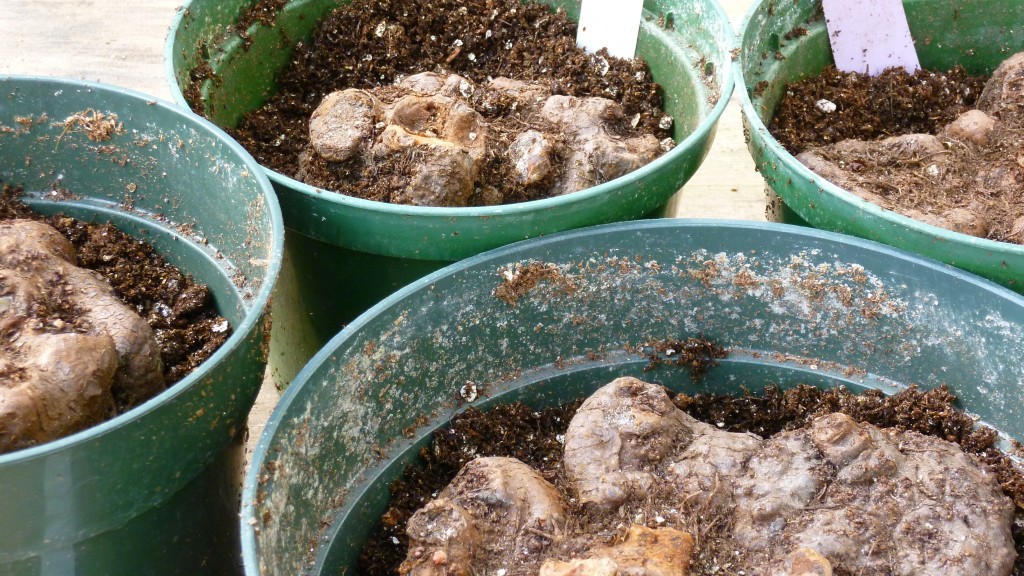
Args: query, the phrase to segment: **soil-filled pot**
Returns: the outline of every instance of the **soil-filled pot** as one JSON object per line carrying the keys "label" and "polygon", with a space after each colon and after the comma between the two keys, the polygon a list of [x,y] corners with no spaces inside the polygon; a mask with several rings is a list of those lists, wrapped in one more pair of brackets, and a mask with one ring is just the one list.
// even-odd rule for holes
{"label": "soil-filled pot", "polygon": [[[663,87],[666,112],[674,118],[674,149],[643,168],[612,181],[571,194],[517,204],[472,208],[439,208],[396,205],[369,201],[320,190],[274,171],[268,171],[280,199],[288,232],[287,250],[281,284],[275,298],[275,316],[271,363],[278,384],[285,384],[312,355],[347,322],[397,288],[451,262],[508,243],[553,232],[602,223],[640,218],[657,212],[690,177],[710,149],[717,120],[732,93],[730,24],[716,1],[647,0],[636,53],[648,62],[655,81]],[[318,21],[340,4],[340,0],[293,0],[282,7],[270,26],[258,20],[245,31],[244,41],[235,28],[240,14],[255,3],[250,0],[195,0],[185,3],[171,27],[166,51],[169,81],[180,102],[196,76],[189,74],[208,65],[211,77],[200,84],[198,94],[208,117],[221,126],[235,126],[243,114],[259,107],[275,89],[275,76],[288,64],[295,44],[310,37]],[[565,9],[572,19],[578,16],[579,2],[545,2]],[[305,311],[291,304],[305,302]]]}
{"label": "soil-filled pot", "polygon": [[[463,408],[519,400],[539,407],[582,397],[618,376],[632,375],[682,391],[736,392],[770,383],[882,389],[887,394],[915,383],[926,389],[948,383],[964,408],[1015,439],[1024,434],[1019,398],[1024,388],[1024,366],[1014,360],[1024,342],[1024,298],[979,277],[872,242],[816,230],[775,224],[655,220],[602,226],[528,241],[473,257],[427,277],[392,295],[349,325],[308,364],[282,398],[258,444],[243,492],[242,541],[247,574],[352,574],[361,546],[387,506],[390,483],[413,461],[433,430]],[[662,364],[647,372],[658,343],[700,336],[726,347],[729,355],[694,384],[688,369]]]}
{"label": "soil-filled pot", "polygon": [[213,125],[177,107],[123,89],[76,81],[26,77],[0,77],[0,182],[24,188],[24,201],[41,214],[61,213],[89,222],[108,223],[152,245],[166,260],[208,287],[218,311],[229,323],[232,335],[206,362],[164,392],[116,418],[61,439],[0,456],[0,486],[4,494],[0,525],[0,574],[230,574],[238,571],[237,501],[245,419],[261,385],[266,363],[266,308],[279,269],[283,245],[283,225],[272,187],[251,156]]}
{"label": "soil-filled pot", "polygon": [[[782,3],[765,0],[756,3],[747,15],[740,36],[740,60],[737,69],[750,152],[769,187],[769,218],[852,234],[917,252],[981,275],[1020,292],[1024,290],[1024,246],[978,238],[936,227],[878,207],[831,183],[804,166],[770,134],[768,128],[789,83],[820,73],[833,59],[820,1]],[[1024,37],[1017,32],[1024,23],[1024,14],[1015,3],[996,0],[968,1],[906,0],[904,6],[922,67],[932,70],[947,70],[959,64],[972,74],[991,73],[1005,58],[1024,49]]]}

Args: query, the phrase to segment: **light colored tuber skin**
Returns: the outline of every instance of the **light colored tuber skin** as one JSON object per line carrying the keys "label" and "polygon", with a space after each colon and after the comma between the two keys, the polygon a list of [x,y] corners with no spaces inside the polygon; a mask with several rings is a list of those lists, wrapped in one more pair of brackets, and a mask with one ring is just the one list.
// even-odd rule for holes
{"label": "light colored tuber skin", "polygon": [[[431,73],[423,73],[405,78],[395,89],[372,91],[349,89],[329,94],[310,117],[310,149],[328,162],[344,162],[362,156],[375,161],[393,157],[405,158],[409,166],[409,184],[393,196],[394,203],[424,206],[467,206],[475,190],[488,139],[487,127],[482,118],[463,100],[476,89],[468,80],[457,75],[443,76]],[[304,179],[311,156],[308,150],[300,160],[298,179]]]}
{"label": "light colored tuber skin", "polygon": [[[815,418],[810,427],[763,440],[751,435],[726,432],[683,415],[668,399],[662,387],[625,377],[608,384],[583,403],[566,434],[564,467],[581,501],[616,507],[631,497],[644,498],[642,488],[666,481],[679,488],[680,500],[696,506],[700,513],[724,514],[732,518],[734,543],[754,564],[773,576],[828,574],[835,566],[851,573],[889,573],[905,575],[1009,575],[1015,556],[1010,527],[1015,509],[992,476],[956,445],[933,437],[857,423],[842,413]],[[651,472],[665,470],[663,480]]]}
{"label": "light colored tuber skin", "polygon": [[889,573],[905,575],[1010,575],[1015,555],[1010,529],[1014,505],[1001,491],[994,478],[955,445],[930,436],[861,424],[840,413],[816,418],[809,429],[779,434],[767,441],[763,451],[751,459],[748,474],[737,483],[735,537],[774,570],[773,574],[786,575],[786,556],[778,551],[807,548],[823,555],[832,565],[853,573]]}
{"label": "light colored tuber skin", "polygon": [[[942,178],[943,167],[950,154],[939,138],[925,134],[909,134],[889,138],[876,142],[845,140],[828,147],[805,151],[795,156],[799,161],[825,179],[866,201],[887,209],[893,209],[894,205],[884,196],[870,190],[858,172],[857,165],[870,161],[878,164],[894,166],[909,166],[919,170],[922,164],[927,182]],[[919,221],[946,229],[978,237],[987,237],[992,225],[984,216],[984,208],[970,206],[953,208],[938,214],[916,209],[903,209],[902,214]],[[977,175],[981,189],[1002,184],[988,181],[1001,176],[990,172],[982,172]]]}
{"label": "light colored tuber skin", "polygon": [[941,131],[941,136],[967,141],[982,146],[989,142],[989,137],[996,124],[996,120],[981,110],[974,109],[963,113]]}
{"label": "light colored tuber skin", "polygon": [[688,426],[693,433],[691,441],[674,457],[668,471],[667,479],[679,488],[683,499],[701,507],[723,510],[729,509],[733,500],[733,485],[737,477],[745,472],[748,461],[762,446],[763,440],[755,435],[730,433],[691,418],[684,414]]}
{"label": "light colored tuber skin", "polygon": [[1010,234],[1013,241],[1024,244],[1024,216],[1015,219],[1012,225]]}
{"label": "light colored tuber skin", "polygon": [[563,465],[567,476],[582,503],[604,509],[616,508],[629,499],[646,492],[656,480],[654,469],[678,446],[685,446],[694,435],[687,424],[691,419],[674,406],[663,388],[648,384],[632,377],[622,377],[606,385],[585,400],[570,423],[566,433]]}
{"label": "light colored tuber skin", "polygon": [[641,525],[632,525],[622,540],[610,546],[596,546],[585,554],[585,558],[563,561],[550,559],[545,561],[539,572],[539,576],[595,576],[599,575],[660,576],[679,576],[687,573],[695,543],[693,535],[671,528],[652,529]]}
{"label": "light colored tuber skin", "polygon": [[892,208],[891,203],[883,196],[869,190],[858,175],[858,166],[870,162],[895,166],[927,164],[938,174],[943,164],[948,158],[948,151],[937,137],[926,134],[907,134],[873,142],[866,142],[855,140],[845,140],[831,146],[803,151],[795,157],[811,170],[837,186],[867,201],[885,208]]}
{"label": "light colored tuber skin", "polygon": [[990,115],[998,117],[1003,108],[1024,106],[1024,52],[1019,52],[1002,62],[993,73],[977,102],[977,108]]}
{"label": "light colored tuber skin", "polygon": [[378,114],[378,102],[373,95],[363,90],[349,89],[330,93],[314,111],[310,119],[309,128],[312,146],[319,155],[329,162],[343,162],[359,154],[361,148],[372,133],[374,119]]}
{"label": "light colored tuber skin", "polygon": [[410,519],[407,526],[407,533],[410,538],[410,549],[407,557],[400,567],[399,574],[418,576],[468,576],[472,573],[472,566],[475,553],[479,547],[480,533],[476,530],[475,521],[465,508],[446,498],[437,498],[416,512]]}
{"label": "light colored tuber skin", "polygon": [[503,550],[512,559],[530,556],[561,534],[565,524],[565,509],[558,492],[536,472],[515,458],[489,457],[476,459],[467,464],[435,500],[416,512],[409,521],[407,530],[410,540],[410,550],[399,572],[415,576],[466,575],[473,573],[473,558],[482,550]]}
{"label": "light colored tuber skin", "polygon": [[529,130],[520,134],[513,142],[509,149],[509,156],[514,164],[514,170],[518,180],[521,184],[530,185],[540,182],[551,173],[553,148],[551,144],[539,131]]}
{"label": "light colored tuber skin", "polygon": [[560,195],[587,188],[620,177],[641,167],[653,160],[660,154],[660,144],[653,135],[631,138],[616,137],[610,125],[624,121],[621,106],[608,99],[591,97],[584,98],[556,95],[547,98],[539,114],[551,128],[550,132],[562,134],[566,141],[569,152],[564,172],[554,185],[554,193]]}
{"label": "light colored tuber skin", "polygon": [[[164,384],[158,346],[148,324],[116,298],[111,287],[96,273],[77,267],[74,249],[54,228],[35,221],[11,220],[0,222],[0,331],[4,335],[0,350],[0,452],[15,450],[62,437],[96,424],[115,412],[135,405],[164,390]],[[57,302],[65,302],[60,311]]]}
{"label": "light colored tuber skin", "polygon": [[[410,180],[405,189],[394,191],[393,202],[423,206],[466,206],[475,200],[497,204],[503,200],[494,188],[482,185],[479,181],[483,163],[489,155],[502,155],[508,160],[518,183],[529,186],[551,181],[550,195],[566,194],[617,178],[654,160],[661,152],[661,145],[653,135],[627,138],[618,136],[616,127],[624,123],[622,108],[607,98],[552,96],[546,87],[498,77],[479,87],[457,74],[444,76],[427,72],[407,77],[395,86],[372,91],[349,89],[329,94],[310,117],[310,146],[301,157],[297,178],[303,180],[311,175],[310,162],[318,157],[330,163],[348,162],[360,157],[371,163],[400,158]],[[496,149],[486,121],[468,103],[478,90],[492,91],[514,100],[521,117],[530,123],[505,149]]]}
{"label": "light colored tuber skin", "polygon": [[905,215],[916,220],[942,228],[978,237],[986,237],[992,224],[981,215],[981,211],[963,207],[950,209],[942,214],[927,213],[914,209],[906,210]]}

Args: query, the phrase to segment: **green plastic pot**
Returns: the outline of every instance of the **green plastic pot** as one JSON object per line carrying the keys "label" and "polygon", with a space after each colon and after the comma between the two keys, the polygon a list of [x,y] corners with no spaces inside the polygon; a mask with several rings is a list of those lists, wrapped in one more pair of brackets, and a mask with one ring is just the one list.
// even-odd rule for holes
{"label": "green plastic pot", "polygon": [[[28,204],[41,213],[59,212],[92,222],[108,222],[154,246],[167,260],[209,287],[218,310],[230,323],[234,334],[213,356],[182,381],[137,408],[97,426],[53,442],[0,456],[0,575],[230,574],[239,572],[237,514],[245,420],[260,387],[266,362],[265,309],[280,266],[284,228],[272,187],[252,157],[212,124],[176,107],[124,89],[76,81],[0,75],[0,182],[25,187]],[[64,128],[65,118],[87,111],[116,114],[124,130],[105,141],[90,141],[84,132]],[[74,200],[50,201],[57,185],[74,193]]]}
{"label": "green plastic pot", "polygon": [[[247,575],[354,574],[359,550],[387,505],[389,484],[411,463],[434,429],[470,404],[485,408],[497,402],[522,401],[540,407],[580,397],[619,376],[632,375],[682,391],[738,392],[742,386],[756,391],[766,383],[877,388],[889,393],[913,383],[929,388],[948,383],[968,411],[1014,438],[1024,438],[1024,364],[1017,361],[1024,342],[1024,297],[957,269],[872,242],[812,229],[777,224],[716,221],[655,220],[602,226],[527,241],[472,257],[405,287],[351,323],[307,365],[281,399],[257,445],[243,491],[241,527],[243,552]],[[648,358],[631,350],[648,342],[704,336],[728,348],[730,355],[695,385],[685,368],[664,365],[647,372]],[[512,304],[495,295],[513,266],[533,262],[556,267],[567,281],[543,281]],[[467,404],[459,393],[468,382],[476,385],[481,398]]]}
{"label": "green plastic pot", "polygon": [[[273,171],[267,171],[278,193],[289,232],[282,280],[275,301],[271,362],[277,383],[284,386],[302,365],[344,324],[394,290],[449,263],[518,240],[594,224],[640,218],[657,212],[690,178],[711,147],[716,123],[729,99],[733,87],[730,53],[733,31],[717,0],[647,0],[636,53],[648,61],[655,79],[664,87],[666,111],[675,118],[675,149],[644,168],[612,182],[560,197],[512,205],[476,208],[439,208],[404,206],[369,201],[320,190]],[[273,27],[257,22],[247,30],[244,42],[233,27],[241,12],[254,4],[254,0],[193,0],[185,3],[172,24],[167,43],[166,57],[168,81],[179,103],[187,105],[182,93],[191,83],[190,71],[207,63],[215,76],[203,82],[199,91],[206,115],[220,126],[234,126],[243,114],[261,106],[275,89],[274,77],[288,64],[295,44],[311,37],[314,26],[343,0],[291,0],[280,10]],[[548,5],[563,7],[572,18],[578,15],[579,1],[545,0]],[[674,23],[674,30],[657,26],[659,15]]]}
{"label": "green plastic pot", "polygon": [[[735,67],[750,151],[769,188],[768,218],[857,235],[928,256],[978,274],[1024,293],[1024,246],[973,237],[917,221],[869,203],[816,175],[787,152],[767,130],[789,83],[820,73],[822,69],[833,61],[820,1],[783,2],[760,0],[748,12],[741,31],[739,65]],[[973,73],[991,73],[1005,58],[1024,49],[1024,12],[1018,3],[1004,0],[907,0],[903,3],[923,68],[945,70],[960,65]],[[787,39],[787,33],[798,27],[806,28],[808,34]]]}

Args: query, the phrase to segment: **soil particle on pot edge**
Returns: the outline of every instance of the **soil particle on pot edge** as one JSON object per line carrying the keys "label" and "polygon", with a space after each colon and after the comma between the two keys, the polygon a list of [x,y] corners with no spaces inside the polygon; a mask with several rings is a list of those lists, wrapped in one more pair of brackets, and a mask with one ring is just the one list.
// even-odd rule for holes
{"label": "soil particle on pot edge", "polygon": [[[834,414],[884,429],[876,434],[892,434],[884,428],[925,435],[955,443],[985,466],[1013,503],[1013,538],[1018,557],[1013,574],[1024,574],[1022,520],[1024,505],[1024,479],[1008,457],[994,448],[995,433],[989,429],[975,427],[972,418],[953,408],[954,397],[945,387],[924,391],[912,388],[888,397],[874,390],[858,396],[842,388],[823,390],[808,385],[785,390],[767,386],[762,394],[676,396],[675,405],[717,432],[742,432],[764,438],[780,434],[806,434],[827,415]],[[362,553],[360,574],[395,574],[409,546],[405,528],[409,516],[439,492],[467,462],[480,455],[518,458],[538,471],[541,477],[565,494],[571,494],[570,481],[562,467],[563,441],[580,402],[565,406],[536,411],[521,405],[501,405],[486,413],[470,410],[452,420],[450,428],[439,432],[431,445],[421,453],[425,465],[412,468],[392,486],[393,502]],[[622,506],[611,513],[601,513],[567,496],[565,500],[568,511],[595,534],[583,548],[606,548],[631,539],[623,530],[632,523],[654,530],[670,525],[693,534],[696,542],[688,575],[737,573],[745,559],[736,555],[737,546],[730,542],[733,521],[728,514],[700,513],[704,504],[697,498],[688,521],[655,513],[667,509],[658,499],[678,503],[678,495],[654,487],[643,501]],[[786,561],[812,562],[813,555]],[[835,574],[852,574],[836,566]],[[579,526],[567,526],[568,532]]]}
{"label": "soil particle on pot edge", "polygon": [[[320,23],[311,42],[298,44],[292,62],[277,80],[278,91],[263,107],[246,115],[238,126],[230,131],[262,164],[285,174],[298,176],[316,186],[354,196],[383,201],[408,201],[393,197],[393,189],[410,178],[407,164],[393,158],[329,163],[320,158],[301,160],[309,145],[309,118],[329,94],[345,89],[372,90],[389,86],[417,73],[456,74],[477,85],[485,85],[492,79],[503,77],[535,84],[555,96],[607,98],[621,106],[621,122],[630,133],[652,134],[659,142],[670,137],[672,126],[662,111],[662,94],[643,60],[613,58],[604,53],[588,55],[575,45],[576,25],[563,14],[540,4],[522,4],[515,0],[356,0],[339,8]],[[470,205],[518,202],[548,196],[550,179],[527,183],[510,177],[510,167],[500,154],[489,154],[481,166],[478,189],[496,188],[497,194],[475,194]],[[495,149],[507,150],[522,119],[514,115],[515,103],[507,98],[489,99],[470,99],[496,139]],[[267,23],[273,3],[260,3],[264,8],[251,18]],[[199,108],[195,90],[187,90],[194,108]],[[208,76],[205,72],[193,75],[196,83]]]}

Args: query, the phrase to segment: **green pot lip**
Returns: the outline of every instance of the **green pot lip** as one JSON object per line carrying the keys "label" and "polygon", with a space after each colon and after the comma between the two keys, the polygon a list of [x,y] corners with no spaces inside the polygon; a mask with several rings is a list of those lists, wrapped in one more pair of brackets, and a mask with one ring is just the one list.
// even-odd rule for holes
{"label": "green pot lip", "polygon": [[[743,41],[749,31],[752,20],[763,4],[772,2],[772,0],[756,0],[745,15],[734,43],[740,50],[738,60],[733,67],[736,85],[742,88],[738,90],[744,120],[747,124],[751,139],[760,140],[768,149],[770,153],[789,166],[799,177],[815,186],[820,190],[835,197],[853,208],[898,227],[945,241],[983,250],[1024,256],[1024,245],[1020,245],[967,235],[913,219],[865,200],[821,177],[798,160],[777,141],[760,118],[748,93],[742,65],[749,55],[743,49]],[[752,154],[756,164],[757,156]]]}
{"label": "green pot lip", "polygon": [[240,525],[243,563],[246,576],[258,576],[262,574],[256,552],[256,533],[254,513],[262,466],[269,454],[271,441],[282,426],[288,424],[286,416],[291,407],[323,364],[331,360],[343,342],[357,334],[374,318],[397,306],[411,294],[428,289],[440,279],[490,261],[504,263],[516,260],[512,255],[525,249],[560,243],[568,239],[615,234],[641,233],[650,229],[717,229],[726,235],[731,230],[751,230],[769,237],[788,235],[852,246],[869,254],[909,261],[936,274],[972,285],[994,297],[1016,301],[1018,306],[1024,307],[1024,296],[984,278],[925,256],[875,241],[831,231],[780,223],[743,220],[711,219],[663,218],[637,221],[618,222],[559,232],[499,247],[461,260],[405,286],[360,315],[337,334],[309,360],[282,395],[270,416],[251,454],[241,494]]}
{"label": "green pot lip", "polygon": [[[233,333],[212,356],[187,376],[153,398],[116,417],[76,433],[39,445],[0,455],[0,468],[48,456],[110,433],[167,404],[205,377],[234,352],[259,324],[280,271],[283,254],[284,230],[283,219],[279,204],[270,182],[257,162],[246,150],[216,125],[173,103],[139,91],[97,82],[47,76],[0,74],[0,90],[5,89],[9,82],[51,84],[57,89],[84,89],[90,92],[105,93],[128,97],[178,118],[184,124],[199,131],[211,134],[229,148],[248,169],[262,193],[271,223],[271,257],[260,289],[251,304],[242,322],[233,327]],[[140,217],[138,213],[127,213],[131,216]]]}
{"label": "green pot lip", "polygon": [[[719,45],[727,69],[722,73],[722,84],[718,100],[707,116],[673,149],[635,171],[605,183],[564,195],[506,205],[461,208],[410,206],[362,199],[314,187],[259,164],[273,183],[281,188],[334,205],[336,209],[380,213],[399,217],[466,218],[486,218],[545,211],[549,209],[586,202],[649,177],[653,173],[670,168],[686,153],[711,134],[729,102],[735,86],[734,64],[731,53],[735,36],[728,33],[731,24],[719,0],[705,0],[713,9],[718,19],[728,25]],[[184,108],[191,109],[176,81],[173,60],[175,35],[192,3],[203,0],[187,0],[178,9],[171,23],[165,43],[164,59],[166,80],[175,103]]]}

